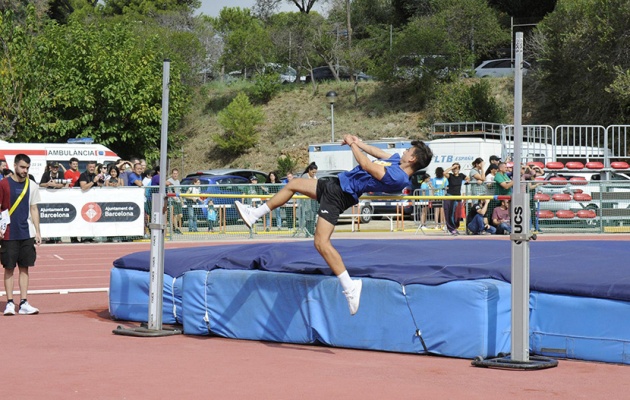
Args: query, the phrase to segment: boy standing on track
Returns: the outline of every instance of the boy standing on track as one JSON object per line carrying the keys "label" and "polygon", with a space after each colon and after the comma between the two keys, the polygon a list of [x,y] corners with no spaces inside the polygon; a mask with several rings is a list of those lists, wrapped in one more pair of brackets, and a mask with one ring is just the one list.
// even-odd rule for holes
{"label": "boy standing on track", "polygon": [[[39,212],[37,204],[41,201],[37,184],[30,182],[29,178],[30,158],[24,154],[19,154],[15,156],[14,174],[0,182],[0,210],[3,214],[3,222],[0,228],[0,259],[4,269],[4,285],[7,297],[7,302],[4,315],[15,315],[15,305],[13,301],[14,271],[17,264],[19,271],[20,300],[19,314],[36,314],[40,311],[28,303],[27,298],[29,279],[29,267],[35,266],[36,256],[35,245],[41,245],[41,240],[39,222]],[[7,213],[11,221],[5,225]]]}
{"label": "boy standing on track", "polygon": [[[255,209],[246,206],[237,201],[235,203],[238,211],[245,224],[251,229],[257,219],[288,202],[296,192],[320,201],[319,217],[314,236],[314,245],[339,280],[348,303],[351,315],[355,314],[359,307],[362,284],[362,280],[351,280],[340,255],[333,246],[330,239],[340,214],[353,205],[358,204],[359,198],[364,192],[392,192],[401,191],[410,184],[409,178],[414,172],[427,166],[433,157],[432,151],[422,141],[413,141],[410,148],[401,155],[388,153],[376,147],[366,144],[354,135],[345,135],[342,145],[349,145],[358,164],[352,171],[340,173],[337,180],[318,180],[302,178],[296,178],[290,181],[276,194],[264,204]],[[365,153],[377,158],[375,162],[370,161]]]}

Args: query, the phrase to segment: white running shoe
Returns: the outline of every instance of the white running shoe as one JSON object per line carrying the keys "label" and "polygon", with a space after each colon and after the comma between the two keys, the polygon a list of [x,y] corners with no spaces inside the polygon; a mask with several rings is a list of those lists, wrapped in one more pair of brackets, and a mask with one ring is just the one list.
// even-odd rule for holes
{"label": "white running shoe", "polygon": [[235,205],[240,216],[247,227],[251,229],[254,225],[257,219],[251,215],[251,211],[249,207],[245,205],[238,201],[235,201]]}
{"label": "white running shoe", "polygon": [[36,308],[32,306],[27,302],[26,302],[22,304],[21,303],[19,310],[19,314],[24,315],[29,315],[38,314],[39,310]]}
{"label": "white running shoe", "polygon": [[351,315],[355,315],[357,313],[359,306],[362,287],[362,281],[359,279],[353,281],[353,288],[347,291],[343,291],[343,293],[346,297]]}
{"label": "white running shoe", "polygon": [[4,311],[4,315],[6,316],[10,316],[15,315],[15,305],[12,301],[11,303],[7,303]]}

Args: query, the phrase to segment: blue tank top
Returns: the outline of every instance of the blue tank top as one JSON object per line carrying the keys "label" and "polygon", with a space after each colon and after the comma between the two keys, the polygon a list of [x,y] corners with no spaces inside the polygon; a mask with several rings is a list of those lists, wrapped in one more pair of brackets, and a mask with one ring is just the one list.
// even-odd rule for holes
{"label": "blue tank top", "polygon": [[385,176],[379,181],[359,166],[356,167],[350,171],[339,173],[340,184],[343,191],[352,195],[357,202],[360,196],[366,192],[382,192],[391,193],[401,191],[406,187],[410,185],[410,179],[406,172],[400,168],[400,154],[395,154],[387,160],[375,160],[374,162],[385,166]]}

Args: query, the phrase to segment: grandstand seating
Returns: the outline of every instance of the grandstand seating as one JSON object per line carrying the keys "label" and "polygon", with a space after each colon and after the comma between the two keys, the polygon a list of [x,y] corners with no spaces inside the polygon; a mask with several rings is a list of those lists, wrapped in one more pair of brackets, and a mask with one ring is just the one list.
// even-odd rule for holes
{"label": "grandstand seating", "polygon": [[591,195],[590,195],[586,193],[574,193],[573,198],[573,200],[578,201],[591,201],[592,199]]}
{"label": "grandstand seating", "polygon": [[575,217],[575,213],[573,211],[569,210],[557,210],[555,214],[557,218],[566,219],[571,219]]}

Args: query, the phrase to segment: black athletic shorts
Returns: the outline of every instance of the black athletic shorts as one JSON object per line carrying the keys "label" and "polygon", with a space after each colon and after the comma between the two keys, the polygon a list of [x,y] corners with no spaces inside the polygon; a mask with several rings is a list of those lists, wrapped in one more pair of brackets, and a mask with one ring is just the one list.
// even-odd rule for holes
{"label": "black athletic shorts", "polygon": [[2,264],[5,269],[13,269],[17,266],[22,267],[31,267],[35,265],[36,258],[35,239],[33,238],[22,240],[4,240],[0,242],[0,259]]}
{"label": "black athletic shorts", "polygon": [[316,193],[317,201],[321,204],[317,215],[334,225],[336,225],[340,214],[353,205],[357,204],[357,202],[352,195],[343,191],[337,178],[318,179]]}

